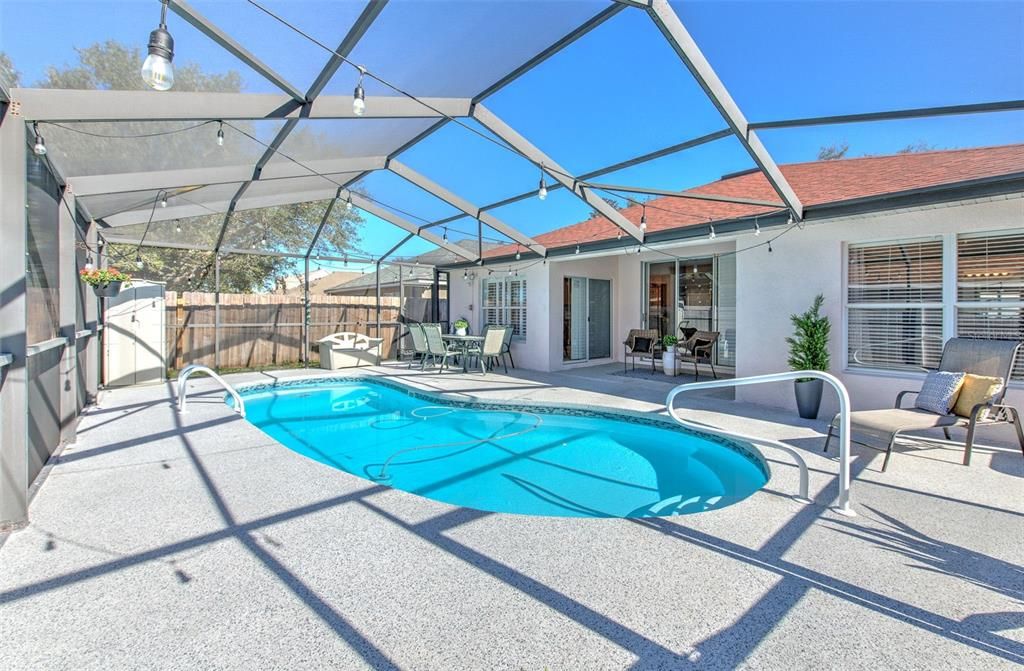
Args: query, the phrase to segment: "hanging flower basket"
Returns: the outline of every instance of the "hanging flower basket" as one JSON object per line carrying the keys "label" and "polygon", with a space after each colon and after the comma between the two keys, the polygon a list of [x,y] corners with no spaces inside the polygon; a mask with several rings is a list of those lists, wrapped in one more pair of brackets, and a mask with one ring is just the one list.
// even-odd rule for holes
{"label": "hanging flower basket", "polygon": [[91,286],[98,297],[113,297],[118,295],[123,285],[131,284],[131,276],[112,267],[97,269],[82,269],[79,274],[81,281]]}

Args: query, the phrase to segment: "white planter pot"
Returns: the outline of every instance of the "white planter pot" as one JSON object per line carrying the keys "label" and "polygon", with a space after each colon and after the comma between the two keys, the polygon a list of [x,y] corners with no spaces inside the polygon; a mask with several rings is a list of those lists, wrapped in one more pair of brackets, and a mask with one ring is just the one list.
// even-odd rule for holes
{"label": "white planter pot", "polygon": [[662,354],[663,373],[668,376],[672,377],[676,375],[675,364],[675,351],[673,347]]}
{"label": "white planter pot", "polygon": [[456,328],[455,334],[458,336],[466,336],[467,334],[467,329],[465,328]]}

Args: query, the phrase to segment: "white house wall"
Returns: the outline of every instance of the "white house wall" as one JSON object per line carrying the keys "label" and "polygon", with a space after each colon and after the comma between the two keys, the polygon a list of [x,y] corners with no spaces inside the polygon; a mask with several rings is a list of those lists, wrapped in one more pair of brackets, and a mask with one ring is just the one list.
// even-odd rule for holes
{"label": "white house wall", "polygon": [[[883,372],[877,373],[845,370],[844,299],[844,257],[846,244],[1024,227],[1024,199],[1015,197],[938,206],[894,213],[867,215],[809,225],[803,230],[796,229],[774,244],[772,254],[763,249],[740,254],[737,260],[737,376],[749,376],[787,370],[787,349],[784,339],[792,330],[789,315],[807,310],[816,293],[825,296],[824,312],[832,319],[833,333],[831,344],[832,372],[837,374],[848,387],[855,410],[891,407],[899,390],[919,388],[924,374]],[[792,391],[769,385],[737,388],[737,400],[796,409]],[[836,411],[836,401],[827,391],[820,417],[827,417]],[[1024,389],[1015,386],[1008,393],[1008,400],[1019,407],[1024,403]]]}

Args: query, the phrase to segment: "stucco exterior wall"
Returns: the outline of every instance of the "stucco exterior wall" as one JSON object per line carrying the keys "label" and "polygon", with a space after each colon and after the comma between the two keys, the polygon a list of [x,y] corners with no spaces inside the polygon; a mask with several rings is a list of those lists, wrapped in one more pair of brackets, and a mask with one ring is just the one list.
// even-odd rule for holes
{"label": "stucco exterior wall", "polygon": [[[898,390],[919,388],[924,374],[846,370],[844,310],[845,273],[844,256],[847,243],[893,240],[976,231],[1003,230],[1024,227],[1024,198],[1012,197],[837,219],[798,228],[776,241],[770,254],[764,246],[737,254],[737,300],[736,376],[748,376],[788,370],[785,337],[791,334],[790,314],[805,310],[817,293],[825,294],[825,312],[833,320],[832,369],[848,386],[855,409],[890,407]],[[734,251],[767,239],[768,233],[758,239],[747,233],[737,238],[679,245],[639,254],[620,251],[604,255],[582,255],[532,266],[520,273],[528,279],[528,338],[512,343],[517,366],[547,372],[586,364],[565,364],[562,360],[562,279],[568,275],[612,280],[612,357],[589,364],[622,361],[621,341],[629,329],[641,327],[643,310],[642,263],[671,260],[669,254],[691,259]],[[477,331],[482,326],[479,315],[480,279],[488,272],[476,267],[474,281],[464,282],[461,271],[452,272],[451,317],[466,316]],[[796,410],[792,392],[786,385],[739,387],[736,399]],[[1018,406],[1024,406],[1024,387],[1014,385],[1007,398]],[[824,417],[836,411],[836,400],[827,392],[820,415]],[[506,268],[495,267],[494,272],[506,272]]]}
{"label": "stucco exterior wall", "polygon": [[[805,229],[792,231],[773,245],[773,252],[758,250],[739,255],[737,267],[737,330],[740,336],[737,346],[737,376],[749,376],[787,370],[787,349],[784,338],[791,333],[790,314],[805,310],[818,292],[825,295],[825,313],[832,319],[833,335],[831,342],[832,371],[847,385],[855,410],[891,407],[899,390],[919,388],[924,374],[887,372],[850,371],[846,367],[844,323],[845,275],[844,255],[848,243],[907,239],[917,237],[1020,228],[1024,225],[1024,199],[1016,198],[946,205],[900,212],[860,216],[807,225]],[[737,399],[795,410],[794,393],[780,384],[738,388]],[[820,414],[823,418],[837,411],[837,402],[833,395],[827,391]],[[1008,391],[1008,399],[1020,407],[1024,401],[1024,389],[1017,387]]]}

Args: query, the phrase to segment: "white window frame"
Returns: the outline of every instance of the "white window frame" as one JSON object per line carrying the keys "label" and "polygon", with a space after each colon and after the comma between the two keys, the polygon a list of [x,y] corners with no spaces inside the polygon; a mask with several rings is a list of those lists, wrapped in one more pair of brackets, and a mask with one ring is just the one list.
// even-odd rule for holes
{"label": "white window frame", "polygon": [[[526,277],[520,275],[515,277],[483,277],[480,283],[480,304],[478,332],[482,332],[484,326],[488,323],[485,314],[489,309],[497,310],[501,317],[498,323],[511,324],[511,283],[520,281],[525,287],[523,304],[515,308],[527,311],[529,299],[528,295],[529,287]],[[499,283],[503,284],[502,299],[503,304],[491,308],[486,305],[487,288],[490,283]],[[529,331],[529,318],[527,312],[526,329],[526,334],[514,334],[513,339],[517,341],[526,341]]]}
{"label": "white window frame", "polygon": [[[958,301],[958,241],[960,237],[980,237],[1024,232],[1019,226],[1009,228],[954,232],[936,235],[849,241],[843,244],[842,263],[842,330],[841,343],[843,370],[847,374],[905,378],[924,378],[925,372],[921,371],[851,366],[849,354],[849,247],[853,246],[890,243],[894,244],[941,238],[942,242],[942,304],[913,304],[913,307],[942,307],[942,337],[944,341],[957,336],[957,311],[961,308],[989,307],[994,304],[983,302]],[[1024,388],[1024,381],[1013,380],[1007,385],[1013,388]],[[1008,307],[1017,307],[1018,303],[1002,303]],[[1020,302],[1019,307],[1024,307],[1024,301]],[[891,304],[895,308],[900,304]]]}

